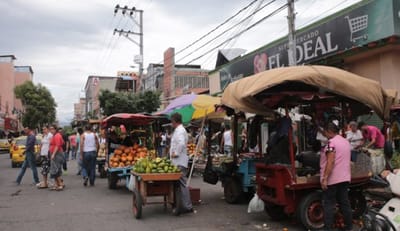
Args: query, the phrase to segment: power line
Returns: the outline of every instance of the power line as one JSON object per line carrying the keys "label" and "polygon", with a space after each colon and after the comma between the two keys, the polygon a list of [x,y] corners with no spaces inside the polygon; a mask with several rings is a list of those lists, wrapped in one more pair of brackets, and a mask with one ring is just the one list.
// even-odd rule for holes
{"label": "power line", "polygon": [[271,1],[267,3],[261,7],[252,14],[248,16],[244,19],[235,24],[219,34],[215,37],[202,45],[193,51],[181,58],[176,62],[178,62],[182,60],[190,55],[191,55],[199,50],[209,44],[213,41],[225,34],[227,32],[231,30],[245,21],[249,18],[263,9],[267,6],[271,4],[277,0],[271,0]]}
{"label": "power line", "polygon": [[[251,23],[252,17],[251,18],[243,23],[239,26],[238,26],[236,30],[232,31],[231,32],[227,37],[233,36],[239,32]],[[250,15],[253,15],[254,17],[254,12],[263,4],[265,0],[261,0],[254,8],[255,9],[250,9],[249,7],[249,11],[238,21],[244,20],[243,19]],[[206,65],[207,64],[212,62],[210,61],[213,56],[213,55],[211,52],[204,60],[202,63],[202,65]],[[224,49],[229,46],[231,48],[233,47],[237,40],[237,37],[236,39],[231,41],[231,42],[224,44],[224,46],[220,49]],[[212,44],[214,44],[215,41],[214,40]],[[229,54],[229,51],[228,52]]]}
{"label": "power line", "polygon": [[283,5],[271,13],[262,18],[253,24],[237,34],[224,41],[211,49],[210,49],[201,55],[193,59],[184,65],[187,65],[203,57],[209,53],[210,52],[216,49],[226,43],[239,36],[245,32],[251,29],[262,22],[263,21],[272,16],[278,13],[287,7],[287,3]]}
{"label": "power line", "polygon": [[198,39],[193,42],[182,49],[178,51],[177,51],[175,55],[179,54],[180,53],[189,48],[203,39],[221,27],[227,23],[241,13],[252,5],[259,0],[254,0],[251,2],[246,6],[241,9],[236,13],[217,26],[213,29],[202,36]]}

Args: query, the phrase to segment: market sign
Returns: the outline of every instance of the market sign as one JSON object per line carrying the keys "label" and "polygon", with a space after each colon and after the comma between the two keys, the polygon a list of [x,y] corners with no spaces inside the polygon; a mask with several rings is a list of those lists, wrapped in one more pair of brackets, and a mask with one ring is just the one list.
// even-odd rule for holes
{"label": "market sign", "polygon": [[[373,0],[367,0],[354,5],[322,20],[310,26],[296,32],[296,61],[298,65],[311,63],[336,54],[344,52],[344,51],[392,36],[400,36],[400,3],[396,0],[387,0],[383,1]],[[259,72],[279,67],[288,66],[288,43],[287,36],[271,43],[219,69],[221,89],[224,89],[229,83],[246,76],[252,75]]]}

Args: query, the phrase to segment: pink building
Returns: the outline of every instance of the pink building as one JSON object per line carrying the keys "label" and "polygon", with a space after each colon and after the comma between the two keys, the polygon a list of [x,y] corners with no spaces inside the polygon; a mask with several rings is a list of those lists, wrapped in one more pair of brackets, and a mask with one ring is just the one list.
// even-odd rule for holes
{"label": "pink building", "polygon": [[16,99],[14,92],[15,86],[22,84],[27,81],[32,81],[33,77],[33,72],[31,66],[14,66],[14,62],[16,59],[14,55],[0,55],[0,121],[0,130],[6,131],[6,133],[11,131],[12,132],[22,129],[22,124],[18,121],[23,110],[20,100]]}

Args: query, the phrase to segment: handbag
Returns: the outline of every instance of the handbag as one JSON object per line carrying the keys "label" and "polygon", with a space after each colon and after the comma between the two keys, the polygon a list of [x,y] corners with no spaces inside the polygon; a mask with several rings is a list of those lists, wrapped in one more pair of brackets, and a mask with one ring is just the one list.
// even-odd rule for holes
{"label": "handbag", "polygon": [[207,183],[215,185],[218,181],[219,179],[218,175],[214,170],[213,172],[212,165],[212,158],[210,154],[207,159],[206,167],[205,167],[203,175],[203,181]]}

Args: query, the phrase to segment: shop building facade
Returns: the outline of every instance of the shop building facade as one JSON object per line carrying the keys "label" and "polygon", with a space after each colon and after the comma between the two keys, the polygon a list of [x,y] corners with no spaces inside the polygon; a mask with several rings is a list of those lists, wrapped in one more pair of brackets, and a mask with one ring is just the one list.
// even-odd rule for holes
{"label": "shop building facade", "polygon": [[[386,89],[394,89],[400,92],[400,0],[365,0],[360,2],[304,28],[296,30],[296,59],[297,65],[304,65],[309,64],[334,66],[379,82]],[[221,93],[229,83],[241,78],[249,76],[259,72],[288,65],[288,41],[286,37],[274,41],[269,44],[219,67],[209,73],[210,89],[210,94]]]}

